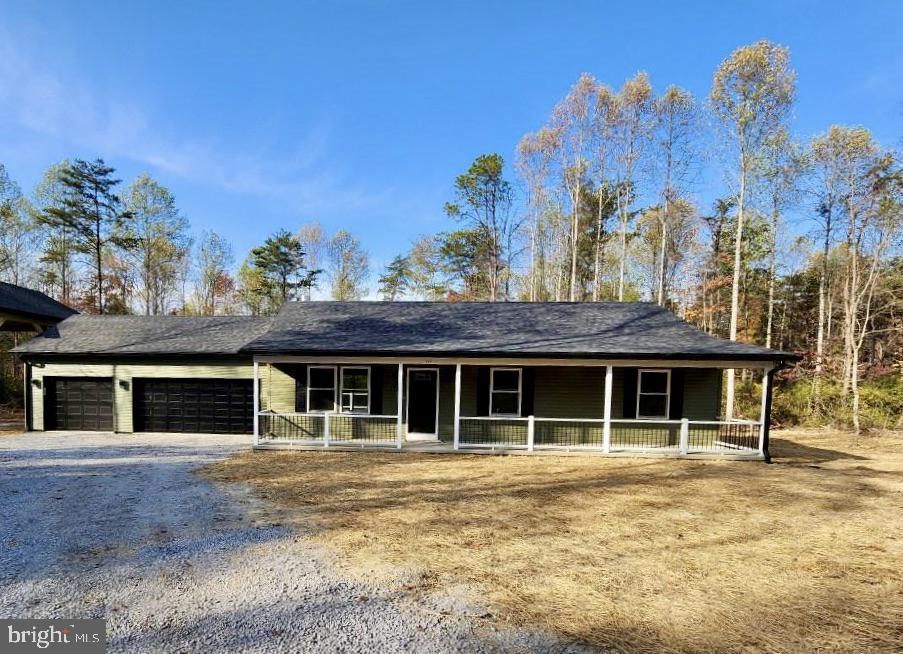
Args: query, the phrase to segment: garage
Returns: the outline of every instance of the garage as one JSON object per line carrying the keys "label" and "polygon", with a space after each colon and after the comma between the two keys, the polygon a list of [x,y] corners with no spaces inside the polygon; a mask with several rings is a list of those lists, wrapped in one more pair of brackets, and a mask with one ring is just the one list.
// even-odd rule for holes
{"label": "garage", "polygon": [[113,431],[113,380],[108,378],[48,377],[44,381],[46,391],[44,420],[46,429],[57,430]]}
{"label": "garage", "polygon": [[253,384],[251,380],[209,379],[134,379],[134,399],[133,410],[134,430],[141,432],[160,432],[250,434],[253,429]]}

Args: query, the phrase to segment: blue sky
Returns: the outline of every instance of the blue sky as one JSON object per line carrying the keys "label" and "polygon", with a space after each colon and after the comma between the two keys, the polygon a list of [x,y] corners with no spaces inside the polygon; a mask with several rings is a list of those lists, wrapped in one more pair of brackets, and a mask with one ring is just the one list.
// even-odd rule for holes
{"label": "blue sky", "polygon": [[[647,70],[658,90],[673,82],[705,98],[714,69],[736,47],[766,37],[789,47],[799,79],[794,131],[805,139],[834,123],[866,125],[886,145],[899,144],[903,132],[903,3],[897,2],[644,2],[287,2],[233,3],[211,2],[12,2],[0,1],[0,161],[27,191],[48,164],[66,157],[105,157],[126,181],[146,170],[170,187],[195,230],[215,229],[233,241],[238,259],[273,231],[318,219],[330,232],[345,226],[363,239],[377,270],[418,236],[450,227],[441,207],[450,198],[453,180],[480,153],[497,151],[510,160],[519,137],[542,124],[552,107],[584,70],[615,87],[638,70]],[[697,190],[701,202],[724,192],[715,184]]]}

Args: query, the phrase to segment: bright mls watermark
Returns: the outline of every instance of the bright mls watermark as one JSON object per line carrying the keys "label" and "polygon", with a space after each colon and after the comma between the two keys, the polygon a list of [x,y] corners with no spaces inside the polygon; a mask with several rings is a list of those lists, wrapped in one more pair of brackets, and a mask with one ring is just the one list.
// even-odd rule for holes
{"label": "bright mls watermark", "polygon": [[77,652],[83,654],[104,654],[107,648],[105,620],[99,619],[70,620],[62,619],[0,619],[0,654],[18,654],[26,652]]}

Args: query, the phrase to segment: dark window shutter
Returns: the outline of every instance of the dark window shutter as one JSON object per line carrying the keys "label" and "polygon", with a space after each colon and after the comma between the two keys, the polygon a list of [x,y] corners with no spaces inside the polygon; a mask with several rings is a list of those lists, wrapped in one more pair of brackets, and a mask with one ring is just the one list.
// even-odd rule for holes
{"label": "dark window shutter", "polygon": [[670,404],[669,409],[669,419],[674,420],[678,420],[683,417],[684,383],[685,380],[684,369],[679,368],[671,370]]}
{"label": "dark window shutter", "polygon": [[534,401],[535,393],[535,368],[529,367],[522,369],[522,380],[521,415],[523,417],[534,415],[535,405]]}
{"label": "dark window shutter", "polygon": [[623,368],[623,419],[636,419],[636,414],[638,370],[634,368]]}
{"label": "dark window shutter", "polygon": [[476,389],[477,395],[476,410],[477,416],[488,416],[489,412],[490,376],[490,368],[481,367],[477,369],[477,385]]}
{"label": "dark window shutter", "polygon": [[372,365],[370,369],[370,413],[376,415],[382,415],[383,411],[383,385],[385,370],[383,366],[379,365]]}
{"label": "dark window shutter", "polygon": [[303,364],[295,366],[291,373],[295,378],[295,411],[304,414],[307,410],[306,398],[307,400],[307,366]]}

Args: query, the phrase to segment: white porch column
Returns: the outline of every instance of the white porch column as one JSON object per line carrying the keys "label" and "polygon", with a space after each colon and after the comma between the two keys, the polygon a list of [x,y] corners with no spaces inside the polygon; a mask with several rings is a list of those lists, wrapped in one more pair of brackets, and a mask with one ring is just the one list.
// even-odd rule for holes
{"label": "white porch column", "polygon": [[259,403],[260,399],[259,394],[259,363],[255,360],[253,363],[253,442],[254,446],[259,445]]}
{"label": "white porch column", "polygon": [[769,390],[769,374],[772,368],[770,367],[763,368],[761,406],[760,414],[759,437],[759,453],[764,456],[764,447],[765,427],[768,416],[766,415],[767,407],[767,401]]}
{"label": "white porch column", "polygon": [[397,413],[396,436],[396,448],[401,449],[403,445],[403,414],[404,370],[403,364],[399,363],[397,374]]}
{"label": "white porch column", "polygon": [[612,397],[613,375],[613,365],[606,366],[604,391],[603,438],[603,450],[606,454],[610,452],[611,436],[611,419]]}
{"label": "white porch column", "polygon": [[[23,431],[28,432],[28,417],[32,411],[32,402],[29,393],[29,387],[30,383],[28,371],[28,363],[22,363],[23,375],[23,392],[24,414],[24,418]],[[2,326],[3,319],[0,319],[0,326]]]}
{"label": "white porch column", "polygon": [[689,434],[689,420],[686,418],[682,418],[681,422],[679,440],[679,454],[684,455],[688,454]]}
{"label": "white porch column", "polygon": [[453,449],[459,450],[460,434],[460,405],[461,393],[462,367],[460,363],[457,363],[455,371],[454,411],[453,442]]}

